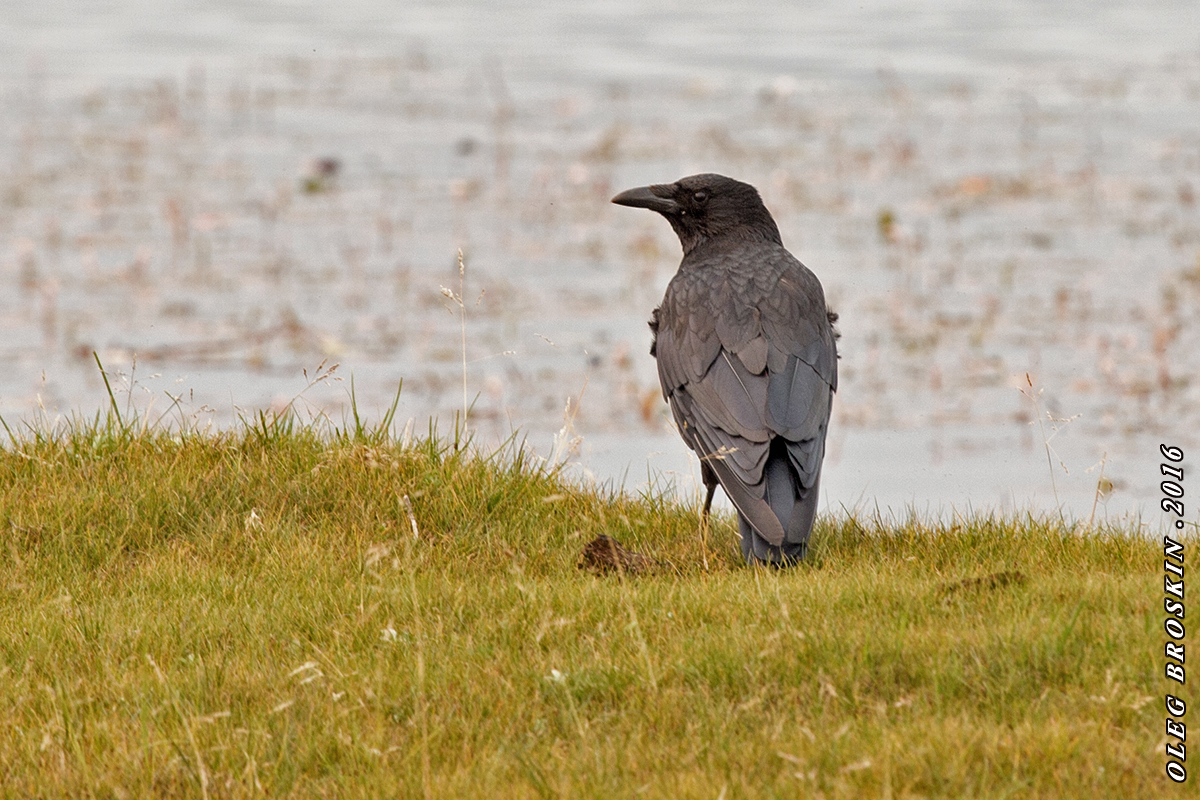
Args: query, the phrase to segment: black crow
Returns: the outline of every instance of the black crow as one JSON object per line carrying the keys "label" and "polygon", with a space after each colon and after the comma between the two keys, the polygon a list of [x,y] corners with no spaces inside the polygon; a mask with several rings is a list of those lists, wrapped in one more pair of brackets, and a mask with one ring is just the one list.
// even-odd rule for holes
{"label": "black crow", "polygon": [[785,249],[777,226],[754,187],[718,174],[699,174],[667,184],[631,189],[612,198],[615,204],[652,209],[666,218],[682,242],[683,260],[650,324],[661,387],[685,443],[699,456],[707,495],[704,510],[706,519],[718,481],[737,508],[742,552],[747,561],[785,565],[803,559],[816,512],[819,480],[833,393],[837,389],[836,315],[827,309],[819,279]]}

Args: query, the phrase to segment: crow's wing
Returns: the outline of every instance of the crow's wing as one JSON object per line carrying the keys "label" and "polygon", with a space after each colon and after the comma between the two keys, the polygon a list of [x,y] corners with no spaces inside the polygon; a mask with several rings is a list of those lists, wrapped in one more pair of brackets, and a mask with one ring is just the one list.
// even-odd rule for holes
{"label": "crow's wing", "polygon": [[834,335],[826,311],[823,292],[817,278],[782,247],[766,243],[749,246],[745,241],[723,252],[708,251],[696,259],[686,258],[669,286],[659,313],[656,352],[661,386],[685,442],[711,466],[737,508],[770,544],[807,536],[811,514],[806,525],[791,525],[776,512],[793,507],[794,497],[781,504],[778,472],[769,480],[765,470],[773,438],[782,437],[802,489],[812,489],[818,480],[833,392],[837,383]]}

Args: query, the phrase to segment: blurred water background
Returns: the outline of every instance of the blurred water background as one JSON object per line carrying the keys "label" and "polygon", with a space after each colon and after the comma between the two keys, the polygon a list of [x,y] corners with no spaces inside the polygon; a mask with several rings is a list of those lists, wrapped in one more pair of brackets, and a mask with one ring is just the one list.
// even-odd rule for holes
{"label": "blurred water background", "polygon": [[108,407],[93,350],[115,378],[119,402],[170,425],[217,426],[293,401],[303,416],[347,417],[351,374],[360,411],[378,420],[403,380],[398,419],[448,430],[463,406],[462,348],[464,328],[471,429],[484,446],[517,434],[549,457],[570,397],[569,457],[581,473],[636,491],[649,481],[694,493],[698,467],[673,431],[659,393],[645,322],[679,261],[678,242],[661,218],[608,204],[618,190],[709,170],[758,185],[791,250],[818,274],[841,321],[841,374],[822,485],[824,508],[942,515],[994,508],[1107,520],[1133,513],[1157,521],[1159,444],[1200,445],[1200,209],[1200,6],[1194,2],[867,2],[863,3],[227,2],[0,3],[0,414],[14,430]]}

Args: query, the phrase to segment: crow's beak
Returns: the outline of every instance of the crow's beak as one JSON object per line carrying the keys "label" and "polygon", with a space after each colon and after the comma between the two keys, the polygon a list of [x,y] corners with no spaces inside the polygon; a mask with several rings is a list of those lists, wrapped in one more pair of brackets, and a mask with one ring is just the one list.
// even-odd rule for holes
{"label": "crow's beak", "polygon": [[646,208],[662,214],[667,214],[679,211],[679,205],[672,199],[673,187],[669,185],[653,185],[628,190],[619,194],[611,199],[612,203],[626,206]]}

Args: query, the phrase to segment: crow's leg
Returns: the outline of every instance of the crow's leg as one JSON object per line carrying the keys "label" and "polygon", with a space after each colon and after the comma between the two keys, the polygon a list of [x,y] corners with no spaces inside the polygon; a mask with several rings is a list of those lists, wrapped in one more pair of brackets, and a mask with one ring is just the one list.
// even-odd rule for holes
{"label": "crow's leg", "polygon": [[706,462],[701,461],[701,472],[702,480],[706,487],[707,493],[702,515],[703,521],[707,527],[712,502],[716,488],[720,483],[715,473]]}
{"label": "crow's leg", "polygon": [[705,570],[708,570],[707,555],[707,535],[709,523],[711,504],[719,481],[715,473],[703,459],[701,465],[702,480],[707,488],[706,497],[702,513],[701,526],[701,532],[702,555]]}

